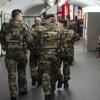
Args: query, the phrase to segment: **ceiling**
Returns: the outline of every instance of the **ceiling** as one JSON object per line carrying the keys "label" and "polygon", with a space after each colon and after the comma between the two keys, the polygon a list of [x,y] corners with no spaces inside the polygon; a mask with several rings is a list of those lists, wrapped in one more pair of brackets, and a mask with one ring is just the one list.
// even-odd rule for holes
{"label": "ceiling", "polygon": [[91,6],[100,6],[100,0],[70,0],[69,2],[73,4],[74,4],[78,5],[82,7]]}
{"label": "ceiling", "polygon": [[14,9],[20,9],[24,11],[26,11],[26,10],[31,8],[32,7],[39,5],[44,4],[44,1],[46,0],[0,0],[0,10],[2,10],[7,13],[9,13]]}
{"label": "ceiling", "polygon": [[[48,1],[49,0],[0,0],[0,10],[2,10],[7,13],[9,13],[14,9],[18,8],[23,10],[24,11],[25,11],[35,6],[46,4],[44,3]],[[69,0],[69,3],[78,5],[82,7],[91,6],[100,6],[100,0]]]}

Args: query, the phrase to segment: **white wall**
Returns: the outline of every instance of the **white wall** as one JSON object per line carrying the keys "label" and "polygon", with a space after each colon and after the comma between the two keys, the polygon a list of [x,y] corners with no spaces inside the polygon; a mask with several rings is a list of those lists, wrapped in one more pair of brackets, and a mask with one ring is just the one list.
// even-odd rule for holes
{"label": "white wall", "polygon": [[47,11],[48,14],[52,14],[51,13],[56,15],[57,11],[57,6],[56,5],[52,7]]}
{"label": "white wall", "polygon": [[100,34],[100,13],[98,12],[89,12],[86,14],[87,16],[86,15],[87,19],[87,23],[86,27],[87,39],[87,51],[95,51],[97,46],[98,37]]}
{"label": "white wall", "polygon": [[[42,10],[45,6],[44,4],[40,4],[42,5],[38,5],[28,9],[24,12],[25,17],[26,16],[39,16]],[[33,25],[34,21],[34,18],[25,18],[24,21],[26,23],[30,26]]]}
{"label": "white wall", "polygon": [[[27,16],[36,16],[40,15],[42,10],[43,10],[45,6],[46,5],[42,4],[31,8],[24,12],[24,15]],[[47,14],[52,14],[50,13],[55,14],[56,17],[57,10],[56,12],[57,7],[55,6],[54,6],[52,7],[48,10],[47,9]],[[25,18],[24,21],[26,23],[30,26],[33,25],[34,18]]]}

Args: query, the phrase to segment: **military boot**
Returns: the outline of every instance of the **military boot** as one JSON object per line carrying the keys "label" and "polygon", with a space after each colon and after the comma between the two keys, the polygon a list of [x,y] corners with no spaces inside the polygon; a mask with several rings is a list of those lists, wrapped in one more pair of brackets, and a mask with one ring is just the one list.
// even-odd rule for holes
{"label": "military boot", "polygon": [[27,90],[23,91],[19,91],[19,95],[22,96],[26,95],[27,94]]}
{"label": "military boot", "polygon": [[54,93],[55,89],[52,89],[51,92],[52,95],[54,95]]}
{"label": "military boot", "polygon": [[66,81],[64,81],[64,88],[67,89],[69,88],[68,80]]}
{"label": "military boot", "polygon": [[11,96],[11,100],[17,100],[17,97],[13,96]]}
{"label": "military boot", "polygon": [[45,100],[51,100],[51,95],[49,94],[47,95],[45,95]]}
{"label": "military boot", "polygon": [[37,83],[39,87],[40,86],[42,85],[42,79],[38,79]]}
{"label": "military boot", "polygon": [[19,89],[19,96],[23,96],[27,94],[27,88],[21,88],[23,89]]}
{"label": "military boot", "polygon": [[61,88],[62,86],[63,81],[62,83],[62,81],[58,81],[57,88]]}
{"label": "military boot", "polygon": [[32,85],[35,86],[36,84],[37,79],[33,77],[32,80]]}
{"label": "military boot", "polygon": [[74,65],[74,59],[73,57],[70,61],[70,65]]}

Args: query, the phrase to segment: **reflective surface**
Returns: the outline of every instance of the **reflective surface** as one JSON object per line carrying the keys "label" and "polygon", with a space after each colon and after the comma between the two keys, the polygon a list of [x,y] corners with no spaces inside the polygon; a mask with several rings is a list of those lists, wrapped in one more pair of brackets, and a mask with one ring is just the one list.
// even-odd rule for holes
{"label": "reflective surface", "polygon": [[[64,90],[63,88],[59,90],[58,89],[55,91],[55,95],[53,99],[52,97],[52,100],[100,100],[100,60],[98,59],[96,59],[96,57],[94,53],[87,53],[87,52],[83,50],[81,42],[77,42],[75,46],[75,62],[74,66],[71,66],[71,80],[69,82],[70,85],[68,90]],[[0,100],[10,100],[10,97],[8,87],[7,76],[6,69],[4,63],[4,58],[1,58],[0,61]],[[27,71],[28,89],[28,93],[27,95],[23,97],[19,97],[19,99],[17,100],[44,100],[44,95],[43,91],[41,87],[32,87],[31,85],[31,81],[29,73],[29,66],[27,66]]]}

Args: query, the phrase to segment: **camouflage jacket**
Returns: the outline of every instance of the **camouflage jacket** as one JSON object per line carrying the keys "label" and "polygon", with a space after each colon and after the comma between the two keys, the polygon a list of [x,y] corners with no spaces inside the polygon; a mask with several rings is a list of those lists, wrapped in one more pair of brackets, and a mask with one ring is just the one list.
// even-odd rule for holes
{"label": "camouflage jacket", "polygon": [[1,40],[1,45],[2,43],[3,49],[7,50],[5,51],[9,50],[16,50],[14,49],[22,50],[26,50],[27,48],[27,44],[32,41],[32,39],[31,35],[27,26],[21,22],[18,22],[14,20],[9,20],[11,21],[7,23],[3,23],[2,27],[1,28],[0,36]]}
{"label": "camouflage jacket", "polygon": [[59,53],[60,55],[63,51],[64,53],[64,46],[65,40],[64,42],[65,39],[64,28],[59,27],[56,23],[46,23],[45,26],[46,29],[43,36],[44,37],[43,41],[44,40],[42,47],[44,50],[43,52],[42,50],[43,55],[55,55],[59,56]]}

